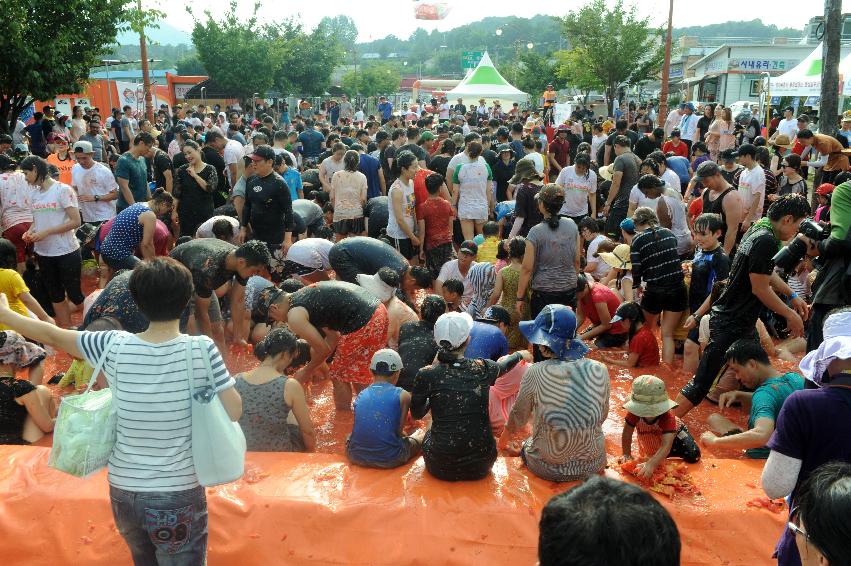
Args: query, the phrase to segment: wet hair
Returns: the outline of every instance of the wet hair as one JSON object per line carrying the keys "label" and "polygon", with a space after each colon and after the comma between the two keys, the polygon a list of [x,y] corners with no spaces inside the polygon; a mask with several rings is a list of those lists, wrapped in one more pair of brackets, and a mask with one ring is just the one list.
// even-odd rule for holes
{"label": "wet hair", "polygon": [[631,147],[631,141],[629,137],[621,135],[619,135],[614,138],[613,144],[614,146],[627,147],[627,148]]}
{"label": "wet hair", "polygon": [[0,268],[12,269],[16,269],[17,265],[17,251],[15,245],[9,240],[5,238],[0,238]]}
{"label": "wet hair", "polygon": [[418,161],[416,156],[412,152],[405,150],[398,154],[393,164],[393,168],[396,175],[400,175],[402,169],[406,169],[409,168]]}
{"label": "wet hair", "polygon": [[575,291],[576,294],[583,292],[588,286],[588,281],[584,274],[577,274],[577,281]]}
{"label": "wet hair", "polygon": [[39,184],[45,181],[49,175],[48,162],[39,156],[33,155],[29,155],[20,162],[19,169],[23,171],[34,171],[36,174],[35,184]]}
{"label": "wet hair", "polygon": [[592,255],[595,257],[599,257],[601,253],[606,253],[613,252],[618,244],[610,239],[606,238],[598,244],[597,251]]}
{"label": "wet hair", "polygon": [[[542,511],[539,527],[538,557],[540,566],[593,566],[600,565],[641,566],[652,564],[656,566],[676,566],[680,564],[681,543],[676,524],[668,511],[653,497],[640,487],[604,476],[593,476],[581,485],[551,498]],[[641,525],[654,535],[648,537],[636,525]]]}
{"label": "wet hair", "polygon": [[809,216],[811,212],[811,207],[806,199],[803,195],[795,194],[786,194],[774,201],[768,209],[766,216],[773,221],[778,221],[785,216],[791,215],[793,219],[800,219]]}
{"label": "wet hair", "polygon": [[335,241],[335,235],[333,229],[326,225],[322,225],[312,230],[311,236],[314,237],[324,239],[333,242]]}
{"label": "wet hair", "polygon": [[83,330],[92,332],[122,330],[123,328],[121,322],[113,317],[105,316],[96,319],[89,323]]}
{"label": "wet hair", "polygon": [[841,184],[851,180],[851,172],[843,171],[836,175],[833,181],[834,186],[838,186]]}
{"label": "wet hair", "polygon": [[354,172],[358,171],[358,169],[360,158],[358,152],[353,150],[350,150],[345,153],[344,158],[344,166],[346,171]]}
{"label": "wet hair", "polygon": [[194,287],[191,273],[187,268],[177,261],[169,257],[158,257],[154,259],[139,263],[131,273],[128,286],[130,293],[140,312],[151,322],[166,321],[178,319],[190,300]]}
{"label": "wet hair", "polygon": [[251,240],[239,246],[235,251],[235,256],[245,260],[246,264],[251,267],[260,266],[268,266],[271,261],[271,255],[266,244],[257,240]]}
{"label": "wet hair", "polygon": [[478,141],[471,141],[467,146],[467,152],[470,158],[476,159],[482,154],[483,150],[483,145]]}
{"label": "wet hair", "polygon": [[212,232],[215,238],[228,241],[232,239],[234,235],[234,228],[232,223],[228,219],[222,218],[213,223],[212,228]]}
{"label": "wet hair", "polygon": [[799,509],[799,516],[806,529],[809,542],[825,557],[830,564],[848,564],[848,558],[851,554],[851,524],[847,521],[851,513],[851,463],[839,461],[824,463],[814,471],[802,485],[795,498]]}
{"label": "wet hair", "polygon": [[640,225],[657,226],[659,223],[658,217],[655,211],[648,207],[638,207],[633,214],[633,220],[635,225]]}
{"label": "wet hair", "polygon": [[456,151],[456,146],[455,142],[448,138],[442,141],[440,148],[440,153],[453,154],[453,156]]}
{"label": "wet hair", "polygon": [[723,231],[725,226],[722,218],[720,214],[712,213],[702,213],[695,219],[693,224],[695,232],[699,232],[706,231],[714,234],[717,231]]}
{"label": "wet hair", "polygon": [[297,336],[287,328],[275,328],[270,332],[259,342],[254,346],[254,354],[258,360],[263,361],[268,357],[273,357],[282,353],[294,354],[298,349]]}
{"label": "wet hair", "polygon": [[579,230],[587,229],[592,233],[603,233],[603,228],[602,223],[598,220],[589,216],[587,216],[580,221],[579,226]]}
{"label": "wet hair", "polygon": [[60,177],[60,173],[59,169],[56,165],[52,163],[48,163],[48,173],[50,177],[54,180],[58,181]]}
{"label": "wet hair", "polygon": [[293,293],[305,287],[305,284],[301,280],[293,278],[289,278],[281,282],[279,286],[281,290],[289,294]]}
{"label": "wet hair", "polygon": [[577,164],[586,168],[586,178],[589,174],[591,165],[591,161],[589,156],[585,153],[578,153],[574,161],[574,168]]}
{"label": "wet hair", "polygon": [[445,280],[442,286],[444,290],[459,295],[463,295],[464,291],[464,284],[461,280],[452,278]]}
{"label": "wet hair", "polygon": [[430,294],[425,296],[421,305],[420,310],[421,320],[430,326],[433,327],[438,318],[442,315],[445,314],[447,306],[445,300],[440,295]]}
{"label": "wet hair", "polygon": [[400,284],[400,278],[399,273],[391,268],[387,267],[383,267],[378,270],[377,274],[379,279],[387,285],[393,288],[398,288]]}
{"label": "wet hair", "polygon": [[508,254],[509,258],[517,259],[521,259],[524,257],[526,250],[526,238],[522,236],[513,236],[508,243]]}
{"label": "wet hair", "polygon": [[666,156],[661,150],[657,150],[650,153],[646,158],[652,159],[661,165],[667,163]]}
{"label": "wet hair", "polygon": [[652,174],[658,177],[660,175],[660,171],[658,162],[651,158],[647,158],[642,161],[640,165],[640,169],[645,167],[649,168],[652,172]]}
{"label": "wet hair", "polygon": [[445,180],[444,176],[438,173],[432,173],[425,178],[425,183],[428,194],[435,195],[439,193],[440,187],[444,184]]}
{"label": "wet hair", "polygon": [[483,225],[482,232],[484,237],[488,237],[497,236],[499,233],[499,225],[497,222],[489,221]]}
{"label": "wet hair", "polygon": [[638,323],[644,323],[645,320],[643,312],[639,304],[633,301],[623,303],[617,310],[616,313],[621,316],[628,326],[628,337],[630,341],[637,331],[636,327]]}
{"label": "wet hair", "polygon": [[749,361],[753,360],[761,364],[768,365],[770,362],[768,355],[758,341],[750,338],[736,340],[726,351],[725,356],[725,362],[732,362],[743,365]]}
{"label": "wet hair", "polygon": [[428,289],[432,287],[434,278],[430,270],[422,266],[411,266],[409,272],[410,276],[414,279],[416,286],[422,289]]}

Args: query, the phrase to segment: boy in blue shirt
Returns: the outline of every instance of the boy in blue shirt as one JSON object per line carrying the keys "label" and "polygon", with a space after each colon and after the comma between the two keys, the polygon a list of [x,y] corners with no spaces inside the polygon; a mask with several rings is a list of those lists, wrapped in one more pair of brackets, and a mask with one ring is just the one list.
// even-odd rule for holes
{"label": "boy in blue shirt", "polygon": [[389,349],[380,349],[371,358],[370,368],[374,383],[360,392],[354,402],[354,420],[353,429],[347,443],[346,454],[351,462],[361,466],[386,469],[399,467],[418,455],[421,450],[423,431],[418,431],[413,436],[404,437],[403,428],[410,406],[411,394],[395,385],[403,367],[401,358],[396,351]]}
{"label": "boy in blue shirt", "polygon": [[691,266],[691,275],[689,287],[689,303],[691,314],[688,318],[685,327],[691,329],[690,339],[697,343],[697,322],[701,316],[709,312],[711,306],[708,300],[715,282],[725,280],[729,275],[731,262],[720,243],[724,226],[723,220],[719,214],[703,213],[695,219],[693,229],[697,246]]}
{"label": "boy in blue shirt", "polygon": [[293,166],[292,160],[289,155],[282,153],[278,153],[275,159],[275,170],[285,181],[290,191],[292,201],[304,198],[303,191],[303,183],[301,175]]}
{"label": "boy in blue shirt", "polygon": [[749,458],[766,459],[770,450],[765,447],[775,429],[775,423],[786,398],[794,392],[804,388],[803,376],[793,372],[782,374],[772,366],[767,354],[757,340],[741,339],[733,343],[726,353],[726,360],[729,367],[736,372],[737,379],[748,389],[754,389],[753,393],[742,391],[733,391],[722,393],[719,398],[719,408],[723,410],[737,403],[749,410],[748,430],[744,431],[726,417],[718,413],[710,415],[708,422],[712,432],[707,431],[701,437],[700,442],[707,446],[744,450]]}

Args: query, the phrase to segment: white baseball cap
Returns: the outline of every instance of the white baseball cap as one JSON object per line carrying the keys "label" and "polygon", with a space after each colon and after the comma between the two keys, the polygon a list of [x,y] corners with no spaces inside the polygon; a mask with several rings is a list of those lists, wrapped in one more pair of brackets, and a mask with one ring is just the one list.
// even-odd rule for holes
{"label": "white baseball cap", "polygon": [[377,351],[373,354],[370,365],[370,370],[381,375],[389,375],[403,368],[403,363],[399,354],[395,351],[391,349],[385,348]]}
{"label": "white baseball cap", "polygon": [[468,338],[474,322],[471,316],[466,313],[451,312],[441,315],[436,322],[434,326],[434,337],[438,345],[445,341],[448,342],[452,349],[456,349],[462,345]]}

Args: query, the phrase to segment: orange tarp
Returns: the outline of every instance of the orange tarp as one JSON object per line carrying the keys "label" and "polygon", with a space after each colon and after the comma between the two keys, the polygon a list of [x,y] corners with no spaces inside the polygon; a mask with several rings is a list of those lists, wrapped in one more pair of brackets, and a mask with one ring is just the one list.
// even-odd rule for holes
{"label": "orange tarp", "polygon": [[[426,473],[421,459],[394,471],[371,470],[350,466],[343,457],[331,454],[249,453],[245,479],[208,491],[210,519],[209,565],[331,564],[528,565],[535,564],[540,509],[551,496],[570,487],[541,480],[528,473],[517,458],[499,458],[490,477],[482,481],[451,484],[434,479]],[[0,552],[4,564],[33,566],[70,564],[101,565],[130,564],[130,553],[113,526],[105,471],[83,481],[47,467],[48,448],[0,445]],[[748,507],[746,502],[763,494],[757,487],[761,462],[705,459],[690,469],[703,495],[671,501],[659,497],[677,521],[683,541],[682,565],[767,565],[786,516]]]}

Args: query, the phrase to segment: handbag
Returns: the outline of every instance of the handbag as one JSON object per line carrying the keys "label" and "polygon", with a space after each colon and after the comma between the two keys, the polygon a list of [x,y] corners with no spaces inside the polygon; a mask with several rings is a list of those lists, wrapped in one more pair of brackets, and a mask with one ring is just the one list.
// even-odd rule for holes
{"label": "handbag", "polygon": [[[245,463],[246,441],[241,427],[229,417],[215,390],[209,352],[206,346],[193,337],[189,337],[187,342],[187,369],[190,397],[192,452],[196,476],[200,485],[209,487],[234,481],[243,476]],[[204,386],[196,390],[193,360],[193,352],[197,344],[200,349],[206,377]]]}
{"label": "handbag", "polygon": [[55,425],[53,442],[48,461],[49,466],[74,476],[84,478],[106,466],[116,441],[117,416],[113,402],[112,390],[108,387],[98,391],[91,390],[113,345],[121,346],[127,335],[114,338],[106,344],[94,368],[86,390],[82,393],[62,398]]}

